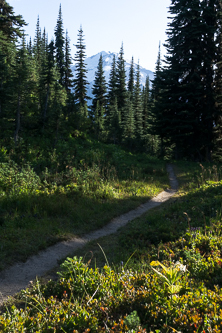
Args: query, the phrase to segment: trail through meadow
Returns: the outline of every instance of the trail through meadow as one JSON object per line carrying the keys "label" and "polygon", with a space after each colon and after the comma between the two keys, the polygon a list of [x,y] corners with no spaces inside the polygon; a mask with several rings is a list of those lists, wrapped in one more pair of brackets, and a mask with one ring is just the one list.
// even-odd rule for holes
{"label": "trail through meadow", "polygon": [[146,203],[141,205],[137,208],[112,220],[109,224],[102,228],[93,232],[87,234],[83,237],[61,242],[46,249],[31,257],[24,263],[18,263],[6,270],[0,273],[0,306],[10,296],[12,296],[28,286],[30,282],[34,280],[37,277],[43,276],[48,271],[54,268],[58,263],[58,261],[64,258],[78,249],[83,247],[89,241],[98,239],[101,237],[109,235],[118,231],[119,228],[124,226],[129,222],[140,216],[151,209],[158,206],[172,197],[176,192],[178,188],[178,184],[172,165],[168,165],[167,168],[171,188],[158,194],[158,195]]}

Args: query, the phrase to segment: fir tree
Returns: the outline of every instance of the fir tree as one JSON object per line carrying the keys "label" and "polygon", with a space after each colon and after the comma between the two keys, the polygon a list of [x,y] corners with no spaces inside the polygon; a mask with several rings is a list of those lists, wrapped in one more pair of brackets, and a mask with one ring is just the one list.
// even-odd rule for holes
{"label": "fir tree", "polygon": [[134,73],[135,75],[134,70],[134,61],[133,57],[132,57],[130,69],[129,73],[128,88],[128,92],[130,93],[130,97],[131,101],[133,101],[134,91]]}
{"label": "fir tree", "polygon": [[39,71],[41,64],[41,47],[42,41],[41,30],[40,26],[39,15],[37,19],[36,29],[35,38],[34,37],[33,51],[38,70]]}
{"label": "fir tree", "polygon": [[88,86],[87,77],[87,71],[85,61],[86,56],[85,53],[85,49],[86,47],[84,43],[84,37],[82,28],[80,25],[80,30],[79,30],[77,43],[76,45],[77,51],[74,58],[76,63],[75,72],[74,86],[75,96],[78,105],[81,106],[85,107],[87,104],[87,100],[89,99],[87,95],[87,84]]}
{"label": "fir tree", "polygon": [[136,77],[136,81],[134,95],[134,105],[135,121],[136,135],[137,139],[141,140],[143,136],[143,123],[142,104],[141,96],[140,79],[140,69],[139,62],[137,66]]}
{"label": "fir tree", "polygon": [[21,117],[22,111],[24,114],[25,103],[27,103],[27,91],[29,86],[28,81],[29,74],[28,59],[28,54],[25,43],[25,37],[23,34],[22,42],[20,47],[18,50],[16,55],[15,70],[14,84],[16,96],[16,100],[17,104],[16,109],[15,123],[14,140],[16,144],[19,138],[19,134],[21,127]]}
{"label": "fir tree", "polygon": [[117,98],[116,96],[114,103],[108,105],[108,114],[106,118],[106,126],[108,134],[108,139],[115,144],[120,142],[121,138],[121,131],[122,133],[121,126],[121,115],[118,109]]}
{"label": "fir tree", "polygon": [[131,99],[130,100],[131,95],[129,95],[129,97],[127,101],[127,115],[125,118],[125,120],[123,128],[123,139],[124,143],[132,149],[133,141],[134,143],[136,129],[135,126],[135,119],[134,108]]}
{"label": "fir tree", "polygon": [[117,80],[116,65],[116,61],[115,54],[113,55],[113,59],[112,61],[110,73],[108,85],[108,104],[110,105],[114,105],[117,95]]}
{"label": "fir tree", "polygon": [[152,93],[154,102],[157,101],[158,98],[160,94],[160,87],[161,85],[160,76],[162,68],[161,67],[161,47],[159,42],[159,47],[157,59],[156,66],[154,74],[154,80],[152,82]]}
{"label": "fir tree", "polygon": [[27,49],[30,56],[32,55],[33,51],[32,40],[30,36],[29,43],[27,45]]}
{"label": "fir tree", "polygon": [[97,103],[96,108],[94,114],[94,125],[97,138],[101,140],[102,139],[103,139],[104,126],[105,120],[105,108],[101,105],[99,100],[97,100]]}
{"label": "fir tree", "polygon": [[124,122],[124,115],[127,103],[127,99],[128,95],[127,96],[126,81],[126,77],[125,62],[124,57],[123,44],[122,44],[118,58],[117,63],[117,81],[116,85],[117,89],[116,92],[118,107],[118,109],[121,115],[121,121]]}
{"label": "fir tree", "polygon": [[70,41],[68,35],[68,31],[66,31],[65,48],[65,67],[64,82],[64,86],[67,92],[67,93],[71,93],[71,91],[73,84],[73,73],[71,68],[72,62],[70,46]]}
{"label": "fir tree", "polygon": [[145,83],[145,87],[143,87],[142,100],[142,104],[143,112],[142,110],[143,118],[143,131],[146,132],[147,132],[149,126],[150,126],[149,122],[150,114],[149,115],[150,111],[151,104],[150,101],[150,83],[149,76],[147,76],[146,79]]}
{"label": "fir tree", "polygon": [[155,107],[157,111],[157,123],[160,130],[158,133],[169,147],[174,147],[175,157],[189,156],[191,158],[210,159],[210,152],[212,148],[213,132],[214,96],[213,95],[213,71],[212,71],[215,55],[215,46],[213,41],[213,37],[216,31],[215,10],[214,6],[217,0],[202,1],[198,0],[194,0],[190,1],[186,0],[181,1],[174,0],[170,7],[170,13],[173,17],[168,30],[167,48],[168,54],[166,58],[167,65],[160,74],[161,82],[161,90],[158,102]]}
{"label": "fir tree", "polygon": [[95,79],[94,81],[92,93],[93,93],[92,108],[93,114],[97,108],[98,103],[99,101],[99,107],[104,109],[105,111],[107,103],[107,98],[106,94],[107,92],[106,81],[104,72],[103,67],[103,60],[102,53],[99,58],[99,60],[96,72],[95,73]]}
{"label": "fir tree", "polygon": [[27,25],[23,19],[21,15],[15,15],[13,9],[5,0],[1,0],[0,3],[0,23],[1,41],[2,45],[5,45],[10,42],[15,41],[19,38],[22,38],[23,32],[23,26]]}
{"label": "fir tree", "polygon": [[62,15],[61,5],[60,3],[58,19],[57,20],[57,24],[55,30],[55,41],[56,59],[56,63],[60,74],[60,78],[59,81],[61,85],[64,85],[65,65],[64,45],[65,43],[64,33]]}
{"label": "fir tree", "polygon": [[3,133],[3,126],[6,126],[5,121],[10,118],[9,114],[10,108],[9,104],[11,104],[12,100],[12,96],[14,89],[12,81],[12,76],[14,75],[15,63],[14,65],[16,50],[16,42],[22,37],[23,33],[23,28],[26,24],[21,15],[15,15],[13,9],[7,2],[2,0],[0,3],[0,132]]}
{"label": "fir tree", "polygon": [[56,82],[55,62],[54,53],[55,49],[53,40],[47,45],[46,52],[46,60],[43,64],[41,72],[40,81],[40,87],[42,98],[42,111],[41,116],[42,130],[44,130],[46,125],[48,121],[49,114],[48,113],[50,98],[53,88]]}

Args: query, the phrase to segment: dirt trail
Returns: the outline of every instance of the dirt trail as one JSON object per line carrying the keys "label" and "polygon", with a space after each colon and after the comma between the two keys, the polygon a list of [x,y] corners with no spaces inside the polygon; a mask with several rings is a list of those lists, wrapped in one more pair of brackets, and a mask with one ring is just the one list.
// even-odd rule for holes
{"label": "dirt trail", "polygon": [[4,301],[6,301],[8,297],[18,293],[21,289],[25,289],[28,285],[30,281],[34,280],[38,276],[43,276],[48,271],[56,266],[58,261],[77,249],[82,248],[87,242],[116,232],[120,227],[124,226],[129,222],[138,217],[152,208],[159,206],[162,203],[166,201],[175,194],[178,188],[178,184],[172,166],[168,164],[167,169],[169,177],[171,189],[162,192],[146,203],[133,210],[114,219],[107,225],[101,229],[87,234],[80,238],[75,238],[69,241],[64,241],[50,247],[29,258],[25,263],[18,263],[6,270],[0,273],[0,305],[2,305]]}

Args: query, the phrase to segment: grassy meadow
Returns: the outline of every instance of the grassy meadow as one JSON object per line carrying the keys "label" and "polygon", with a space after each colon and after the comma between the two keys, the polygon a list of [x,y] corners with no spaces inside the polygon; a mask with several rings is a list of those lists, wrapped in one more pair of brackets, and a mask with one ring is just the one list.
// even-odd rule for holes
{"label": "grassy meadow", "polygon": [[[0,315],[0,332],[73,332],[77,333],[88,332],[140,332],[167,333],[180,332],[217,333],[222,332],[222,199],[222,169],[220,165],[194,163],[182,161],[173,163],[179,184],[179,190],[173,198],[131,222],[117,233],[87,244],[85,248],[75,252],[61,264],[56,278],[43,283],[43,280],[33,282],[32,286],[21,292],[12,303],[5,306]],[[48,154],[39,148],[31,147],[22,155],[15,151],[6,151],[2,149],[0,178],[1,200],[1,261],[2,269],[19,259],[24,260],[29,255],[58,241],[99,228],[112,218],[135,207],[169,186],[165,169],[166,163],[150,156],[129,153],[116,146],[107,146],[87,140],[71,140]],[[38,244],[32,244],[33,233],[42,241]]]}
{"label": "grassy meadow", "polygon": [[18,261],[24,261],[31,255],[59,241],[84,234],[102,227],[113,218],[134,208],[148,200],[168,186],[168,181],[164,162],[144,154],[133,154],[113,145],[105,145],[87,138],[71,139],[58,143],[55,149],[50,148],[52,143],[42,141],[11,148],[2,147],[0,153],[0,270]]}

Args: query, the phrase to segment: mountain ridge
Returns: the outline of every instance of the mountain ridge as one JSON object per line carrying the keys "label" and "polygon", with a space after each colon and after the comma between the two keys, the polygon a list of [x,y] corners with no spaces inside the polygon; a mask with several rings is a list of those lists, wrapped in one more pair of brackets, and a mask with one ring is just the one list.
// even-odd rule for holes
{"label": "mountain ridge", "polygon": [[[102,53],[103,61],[103,67],[104,73],[106,80],[106,84],[107,82],[108,84],[111,67],[113,60],[113,56],[115,55],[117,62],[118,57],[118,53],[107,51],[109,52],[103,51],[102,51],[98,53],[85,59],[86,67],[88,72],[87,75],[87,80],[89,84],[88,86],[88,90],[87,92],[89,97],[92,98],[93,96],[92,91],[95,77],[95,73],[97,69],[100,56]],[[141,66],[140,67],[140,78],[141,86],[145,86],[146,77],[148,76],[151,81],[154,77],[154,73],[151,71]],[[126,84],[128,81],[130,68],[131,64],[131,60],[125,60],[126,78]],[[75,64],[74,66],[73,64],[72,69],[74,75],[75,77]],[[137,68],[137,64],[135,63],[134,62],[134,67],[136,73]]]}

